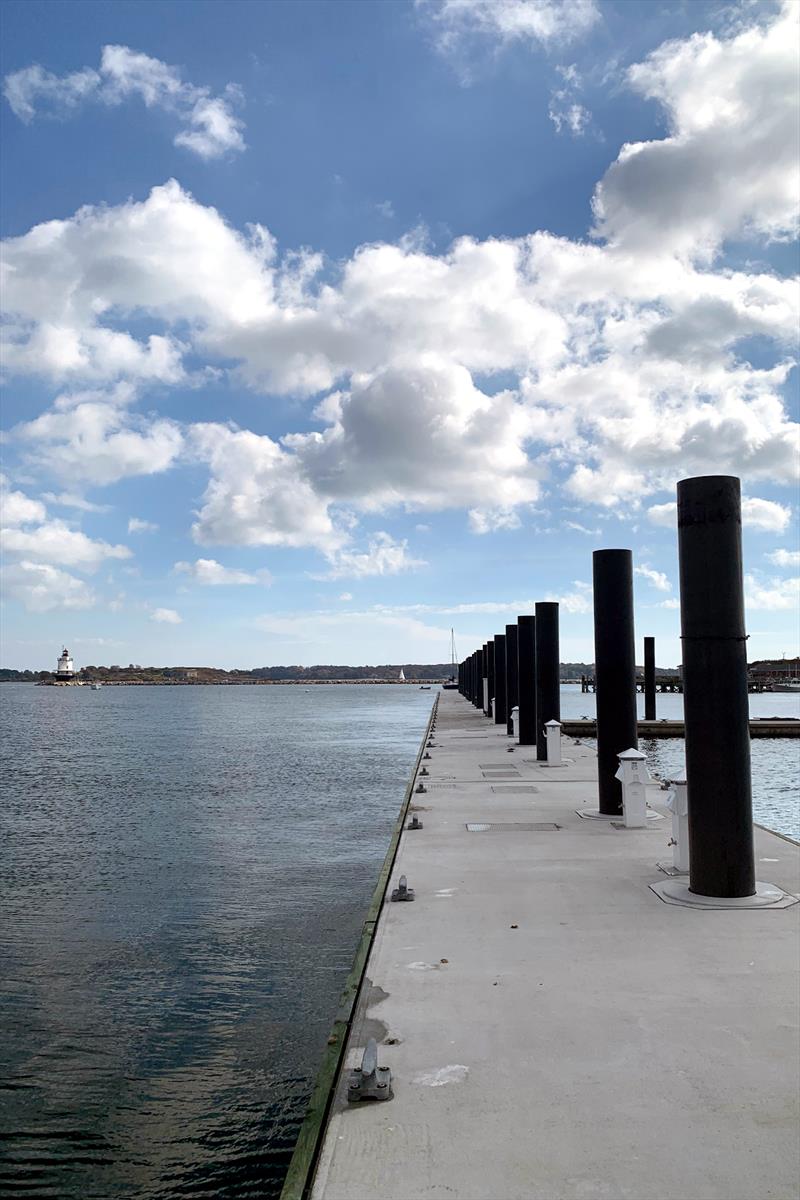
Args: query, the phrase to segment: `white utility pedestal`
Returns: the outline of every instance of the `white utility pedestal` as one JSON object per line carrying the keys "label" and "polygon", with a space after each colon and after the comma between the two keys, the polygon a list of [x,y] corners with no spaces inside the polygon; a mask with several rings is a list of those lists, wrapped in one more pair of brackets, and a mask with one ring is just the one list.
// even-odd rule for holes
{"label": "white utility pedestal", "polygon": [[614,777],[622,784],[623,822],[627,828],[645,828],[647,820],[646,799],[646,785],[650,777],[645,765],[646,755],[633,747],[618,754],[620,766]]}
{"label": "white utility pedestal", "polygon": [[514,706],[511,712],[513,735],[514,739],[518,741],[519,733],[519,707]]}
{"label": "white utility pedestal", "polygon": [[547,765],[552,766],[561,765],[562,761],[561,756],[561,723],[555,720],[545,722],[547,757]]}
{"label": "white utility pedestal", "polygon": [[666,804],[672,815],[673,874],[689,874],[688,792],[687,783],[685,777],[671,780],[671,789],[668,794]]}
{"label": "white utility pedestal", "polygon": [[483,680],[483,712],[487,713],[489,709],[489,683],[488,678],[484,677]]}

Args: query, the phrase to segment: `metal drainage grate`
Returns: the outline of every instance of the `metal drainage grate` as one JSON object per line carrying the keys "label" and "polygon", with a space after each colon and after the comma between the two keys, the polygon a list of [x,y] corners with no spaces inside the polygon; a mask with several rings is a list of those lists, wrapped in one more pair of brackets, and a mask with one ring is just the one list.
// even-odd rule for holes
{"label": "metal drainage grate", "polygon": [[474,833],[492,832],[553,831],[558,830],[562,827],[554,823],[544,822],[529,823],[519,822],[502,823],[494,822],[479,823],[466,823],[466,831]]}
{"label": "metal drainage grate", "polygon": [[516,785],[500,784],[502,785],[492,787],[491,791],[496,794],[502,795],[511,794],[536,794],[540,790],[536,787],[531,785]]}
{"label": "metal drainage grate", "polygon": [[521,778],[519,772],[511,770],[504,771],[492,771],[490,772],[484,771],[482,772],[484,780],[518,779]]}
{"label": "metal drainage grate", "polygon": [[507,761],[496,763],[478,763],[480,770],[500,770],[507,771],[512,765]]}

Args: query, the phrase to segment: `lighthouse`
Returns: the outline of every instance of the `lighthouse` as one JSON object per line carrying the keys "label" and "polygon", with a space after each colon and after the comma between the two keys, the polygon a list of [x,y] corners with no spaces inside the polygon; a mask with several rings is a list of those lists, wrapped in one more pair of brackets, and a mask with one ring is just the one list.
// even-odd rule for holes
{"label": "lighthouse", "polygon": [[65,646],[60,657],[58,658],[56,676],[60,680],[70,680],[75,676],[74,662]]}

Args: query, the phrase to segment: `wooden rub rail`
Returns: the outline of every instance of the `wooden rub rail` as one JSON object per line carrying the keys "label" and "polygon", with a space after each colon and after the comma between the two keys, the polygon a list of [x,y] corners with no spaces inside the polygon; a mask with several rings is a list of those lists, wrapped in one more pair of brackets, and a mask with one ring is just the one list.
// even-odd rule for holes
{"label": "wooden rub rail", "polygon": [[[750,720],[750,738],[800,738],[800,720],[789,718],[765,718]],[[684,738],[684,721],[663,719],[652,721],[638,721],[638,736],[644,738]],[[596,721],[592,719],[562,720],[562,733],[574,737],[596,737]]]}

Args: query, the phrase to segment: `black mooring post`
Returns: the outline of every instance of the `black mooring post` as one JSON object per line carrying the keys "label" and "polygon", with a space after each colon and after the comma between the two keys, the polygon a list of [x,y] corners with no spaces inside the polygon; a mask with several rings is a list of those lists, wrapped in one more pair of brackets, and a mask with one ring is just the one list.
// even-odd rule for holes
{"label": "black mooring post", "polygon": [[483,653],[482,649],[477,649],[474,655],[474,665],[475,677],[474,681],[475,687],[473,703],[475,707],[482,710],[483,706]]}
{"label": "black mooring post", "polygon": [[546,722],[553,720],[560,721],[559,619],[559,605],[555,602],[540,602],[535,605],[536,714],[536,732],[537,760],[547,761]]}
{"label": "black mooring post", "polygon": [[480,688],[479,652],[476,649],[471,656],[471,669],[472,673],[471,678],[471,694],[470,698],[474,707],[478,707],[478,700]]}
{"label": "black mooring post", "polygon": [[536,671],[535,648],[535,617],[531,615],[520,615],[517,620],[518,666],[518,740],[520,745],[536,745]]}
{"label": "black mooring post", "polygon": [[496,634],[494,638],[494,675],[495,689],[494,724],[506,724],[506,641],[505,634]]}
{"label": "black mooring post", "polygon": [[488,678],[489,682],[488,691],[489,701],[486,715],[491,719],[493,711],[495,688],[494,651],[494,641],[490,639],[487,643],[487,656]]}
{"label": "black mooring post", "polygon": [[636,696],[632,551],[625,549],[608,549],[593,552],[596,712],[599,800],[599,813],[610,816],[622,814],[622,786],[614,777],[619,769],[618,754],[626,749],[638,748]]}
{"label": "black mooring post", "polygon": [[691,892],[712,897],[746,897],[755,894],[755,884],[746,645],[742,569],[740,481],[737,477],[713,476],[681,480],[677,490],[686,766],[689,833],[689,887]]}
{"label": "black mooring post", "polygon": [[517,625],[506,625],[505,636],[506,640],[506,705],[507,733],[513,736],[513,720],[512,711],[518,704],[518,664]]}
{"label": "black mooring post", "polygon": [[655,672],[655,637],[644,637],[644,720],[656,720],[656,695]]}
{"label": "black mooring post", "polygon": [[483,677],[482,700],[481,705],[484,715],[488,715],[490,707],[490,699],[491,693],[489,689],[488,650],[488,643],[484,643],[482,649],[482,669]]}

